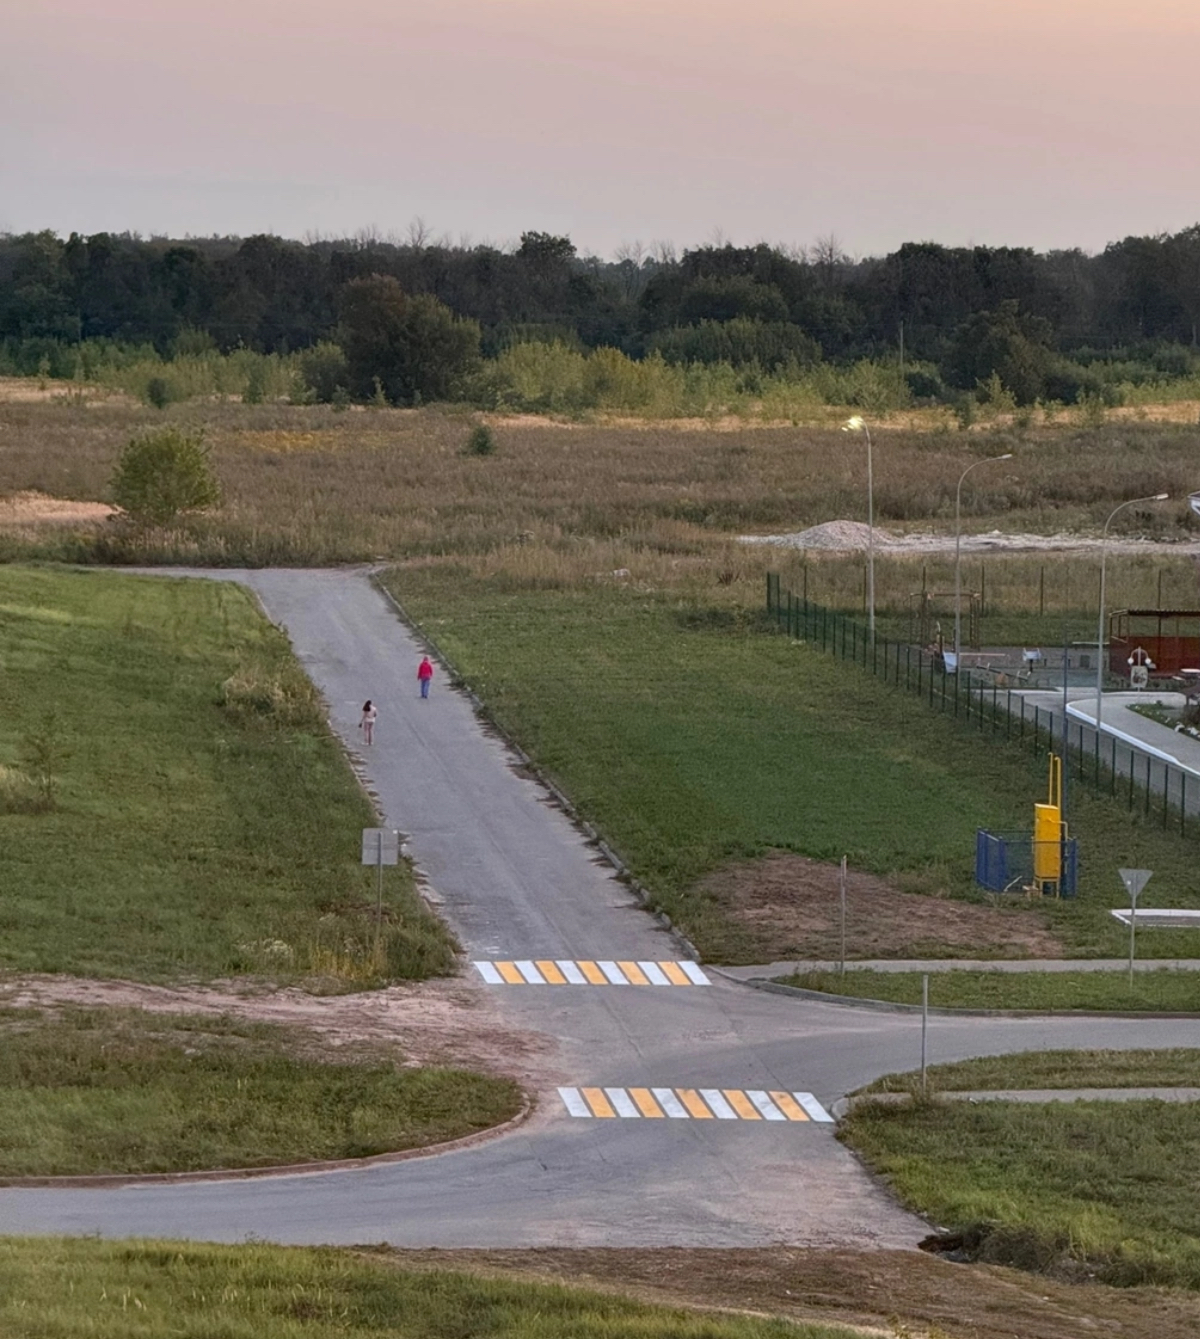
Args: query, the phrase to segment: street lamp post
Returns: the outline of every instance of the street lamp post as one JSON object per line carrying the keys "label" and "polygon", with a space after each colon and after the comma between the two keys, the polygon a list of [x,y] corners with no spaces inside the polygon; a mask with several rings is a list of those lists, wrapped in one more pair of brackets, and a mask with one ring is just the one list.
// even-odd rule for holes
{"label": "street lamp post", "polygon": [[1103,676],[1104,627],[1106,584],[1106,544],[1109,526],[1116,514],[1125,508],[1140,503],[1166,501],[1170,495],[1163,493],[1128,500],[1115,507],[1106,520],[1102,535],[1097,650],[1095,725],[1098,741],[1101,731]]}
{"label": "street lamp post", "polygon": [[975,461],[965,469],[960,476],[956,491],[955,524],[955,633],[954,637],[955,673],[958,674],[961,664],[961,497],[963,482],[971,471],[983,464],[1012,459],[1012,452]]}
{"label": "street lamp post", "polygon": [[868,630],[873,643],[875,635],[875,585],[874,552],[873,491],[873,475],[872,442],[868,426],[861,415],[853,415],[841,430],[865,434],[867,449],[868,510]]}

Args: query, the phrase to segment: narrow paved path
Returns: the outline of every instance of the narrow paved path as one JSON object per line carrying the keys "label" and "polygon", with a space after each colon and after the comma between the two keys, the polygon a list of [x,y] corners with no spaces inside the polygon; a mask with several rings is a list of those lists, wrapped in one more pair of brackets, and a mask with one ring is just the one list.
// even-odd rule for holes
{"label": "narrow paved path", "polygon": [[[555,1090],[536,1094],[539,1111],[516,1133],[470,1150],[369,1170],[190,1185],[84,1190],[0,1190],[0,1225],[12,1233],[86,1233],[341,1243],[385,1241],[405,1246],[602,1245],[914,1244],[925,1226],[896,1207],[841,1146],[827,1124],[779,1119],[573,1118]],[[646,915],[538,785],[526,777],[439,673],[429,701],[419,700],[415,672],[421,648],[362,572],[271,571],[207,574],[246,582],[290,635],[303,664],[328,698],[334,727],[350,748],[364,753],[363,768],[391,825],[403,831],[435,897],[474,960],[669,961],[681,956],[675,943]],[[882,1074],[917,1066],[920,1020],[761,993],[715,975],[709,986],[492,985],[516,1024],[554,1037],[564,1087],[811,1093],[824,1105]],[[1183,1046],[1195,1043],[1195,1023],[1179,1020],[938,1019],[931,1029],[931,1060],[1062,1046]],[[357,711],[368,696],[380,706],[375,746],[360,750]]]}

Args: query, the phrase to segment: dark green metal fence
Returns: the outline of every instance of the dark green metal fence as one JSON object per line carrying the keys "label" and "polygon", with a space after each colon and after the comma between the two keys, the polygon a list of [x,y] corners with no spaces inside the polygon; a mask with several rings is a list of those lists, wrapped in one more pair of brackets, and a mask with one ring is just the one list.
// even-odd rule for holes
{"label": "dark green metal fence", "polygon": [[955,717],[962,725],[1038,753],[1062,753],[1069,778],[1125,803],[1144,818],[1193,838],[1200,835],[1200,777],[1079,720],[1041,704],[1028,702],[1023,691],[975,681],[966,673],[946,672],[941,655],[870,632],[862,623],[781,588],[779,573],[767,574],[767,609],[782,633],[858,665],[886,683],[919,697],[930,709]]}

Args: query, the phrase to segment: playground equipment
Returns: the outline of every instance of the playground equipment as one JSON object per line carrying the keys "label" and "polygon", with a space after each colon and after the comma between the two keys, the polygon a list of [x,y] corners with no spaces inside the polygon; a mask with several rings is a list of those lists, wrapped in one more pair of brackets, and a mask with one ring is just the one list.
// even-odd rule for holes
{"label": "playground equipment", "polygon": [[990,891],[1072,899],[1077,893],[1078,856],[1076,839],[1071,838],[1062,816],[1062,759],[1052,754],[1049,760],[1048,801],[1034,804],[1033,833],[995,833],[982,829],[977,832],[976,857],[976,883]]}
{"label": "playground equipment", "polygon": [[[926,647],[935,646],[942,651],[942,624],[949,628],[951,649],[953,648],[954,610],[955,593],[924,590],[909,595],[910,638],[915,645]],[[963,645],[975,649],[980,647],[982,599],[979,592],[962,591],[963,622]]]}

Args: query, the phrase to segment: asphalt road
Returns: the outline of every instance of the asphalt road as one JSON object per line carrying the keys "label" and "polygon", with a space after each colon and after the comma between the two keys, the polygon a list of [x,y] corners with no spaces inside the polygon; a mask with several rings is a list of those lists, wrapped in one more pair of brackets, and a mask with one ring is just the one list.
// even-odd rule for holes
{"label": "asphalt road", "polygon": [[[514,1133],[467,1150],[370,1169],[220,1182],[82,1189],[0,1190],[0,1232],[155,1236],[230,1241],[252,1237],[290,1243],[390,1243],[401,1246],[876,1244],[910,1246],[928,1229],[894,1205],[823,1124],[741,1120],[572,1119],[553,1089],[539,1094],[536,1114]],[[244,580],[288,633],[304,666],[325,693],[337,733],[363,758],[363,770],[472,959],[672,960],[680,956],[677,945],[636,902],[538,784],[522,774],[502,744],[479,725],[465,696],[449,689],[440,669],[428,702],[418,696],[416,668],[422,649],[362,572],[271,570],[210,575]],[[748,1089],[812,1092],[825,1105],[881,1074],[917,1066],[920,1019],[775,996],[714,976],[709,987],[489,986],[516,1024],[554,1037],[564,1083],[577,1086]],[[931,1061],[1046,1047],[1195,1045],[1196,1023],[1186,1020],[936,1019],[930,1024]],[[362,750],[357,729],[360,705],[369,696],[380,708],[374,747]]]}

